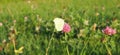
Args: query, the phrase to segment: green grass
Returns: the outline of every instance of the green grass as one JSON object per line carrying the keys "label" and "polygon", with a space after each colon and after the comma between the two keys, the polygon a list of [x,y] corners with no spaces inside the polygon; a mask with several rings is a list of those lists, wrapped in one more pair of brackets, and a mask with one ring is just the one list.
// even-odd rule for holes
{"label": "green grass", "polygon": [[[96,55],[119,55],[120,53],[120,0],[31,0],[31,4],[30,2],[29,4],[27,0],[0,0],[0,22],[3,23],[3,26],[0,26],[0,48],[2,48],[2,50],[0,50],[0,55],[46,55],[46,54],[51,55]],[[72,28],[70,32],[65,35],[64,33],[56,31],[54,26],[53,19],[55,18],[58,17],[63,18],[66,22],[70,24],[71,28]],[[117,30],[117,32],[115,35],[109,36],[102,33],[102,29],[103,29],[107,26],[109,26]],[[17,49],[18,49],[22,46],[24,47],[23,52],[24,53],[16,54],[15,54],[14,50]],[[89,21],[89,25],[85,25],[83,21],[87,20]],[[97,26],[94,31],[93,29],[93,25],[96,24],[97,24]],[[63,39],[67,36],[68,36],[67,40]],[[28,18],[26,22],[25,19],[26,16]],[[3,44],[3,40],[6,40],[5,44],[4,42]],[[14,43],[13,43],[15,40],[15,48],[14,48]],[[96,13],[100,13],[99,14],[97,17]],[[13,27],[13,30],[10,30],[11,27]],[[38,30],[36,30],[36,28],[41,28]],[[83,30],[83,32],[80,32],[80,30]],[[15,24],[14,21],[14,20],[16,20]],[[46,51],[48,48],[48,52]]]}

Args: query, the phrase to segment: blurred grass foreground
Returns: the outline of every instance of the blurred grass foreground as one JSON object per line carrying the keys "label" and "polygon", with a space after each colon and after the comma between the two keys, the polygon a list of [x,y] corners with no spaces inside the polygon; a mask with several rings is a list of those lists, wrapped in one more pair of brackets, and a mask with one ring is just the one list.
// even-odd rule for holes
{"label": "blurred grass foreground", "polygon": [[[0,55],[120,55],[120,0],[0,0]],[[63,30],[59,31],[58,32],[56,28],[61,28],[63,25],[64,24],[64,26]],[[55,18],[59,18],[57,19],[55,21]]]}

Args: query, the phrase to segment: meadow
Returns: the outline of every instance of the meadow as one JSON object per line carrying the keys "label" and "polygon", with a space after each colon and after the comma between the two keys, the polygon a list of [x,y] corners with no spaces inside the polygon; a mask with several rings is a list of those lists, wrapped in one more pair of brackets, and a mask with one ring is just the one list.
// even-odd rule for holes
{"label": "meadow", "polygon": [[[0,0],[0,55],[120,55],[120,0]],[[56,18],[60,18],[70,25],[70,31],[66,33],[62,31],[58,31],[56,30],[54,21],[52,21]]]}

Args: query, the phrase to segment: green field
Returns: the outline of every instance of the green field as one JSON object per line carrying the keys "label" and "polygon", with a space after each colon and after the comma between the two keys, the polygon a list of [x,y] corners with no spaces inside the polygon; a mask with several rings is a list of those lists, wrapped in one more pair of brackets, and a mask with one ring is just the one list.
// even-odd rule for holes
{"label": "green field", "polygon": [[[0,0],[0,55],[120,55],[120,0]],[[71,27],[71,31],[68,33],[64,33],[61,31],[56,31],[55,26],[53,20],[58,17],[64,19]],[[106,28],[106,26],[108,26],[114,29],[116,29],[116,34],[112,35],[107,35],[102,32],[102,30]]]}

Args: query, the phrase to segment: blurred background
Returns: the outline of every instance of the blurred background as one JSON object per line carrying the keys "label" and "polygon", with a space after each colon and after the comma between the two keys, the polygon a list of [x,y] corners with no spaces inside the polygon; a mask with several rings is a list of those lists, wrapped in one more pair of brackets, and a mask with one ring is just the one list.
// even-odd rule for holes
{"label": "blurred background", "polygon": [[[120,0],[0,0],[0,55],[70,55],[113,55],[119,55],[120,53]],[[65,20],[65,22],[69,23],[71,27],[72,28],[70,33],[67,34],[68,38],[68,40],[64,40],[65,34],[61,32],[52,31],[54,30],[54,26],[53,19],[57,17],[61,18]],[[106,26],[109,26],[117,30],[117,34],[111,36],[103,34],[102,31]],[[53,40],[50,39],[54,36]],[[49,44],[50,42],[50,46]]]}

